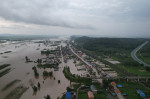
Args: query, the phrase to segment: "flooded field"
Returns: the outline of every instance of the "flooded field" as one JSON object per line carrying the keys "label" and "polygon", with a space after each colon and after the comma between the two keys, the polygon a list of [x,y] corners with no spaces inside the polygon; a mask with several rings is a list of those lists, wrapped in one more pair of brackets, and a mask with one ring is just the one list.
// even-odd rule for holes
{"label": "flooded field", "polygon": [[[66,64],[62,62],[63,63],[59,64],[59,71],[54,71],[53,69],[47,68],[45,70],[49,71],[53,71],[53,77],[51,78],[43,79],[43,73],[44,69],[39,69],[39,67],[37,70],[39,74],[39,78],[35,78],[34,76],[34,72],[32,69],[32,67],[37,65],[37,63],[33,63],[39,58],[44,58],[47,56],[45,55],[41,55],[41,50],[46,49],[50,49],[54,47],[55,46],[45,46],[42,42],[39,47],[39,43],[34,43],[34,41],[27,41],[23,42],[9,42],[0,45],[0,53],[0,65],[5,64],[10,64],[10,66],[8,66],[12,69],[6,74],[0,78],[0,93],[1,99],[3,99],[13,90],[17,87],[21,85],[29,89],[21,96],[21,99],[43,99],[48,93],[52,99],[56,99],[57,97],[61,97],[64,92],[66,92],[66,87],[68,87],[70,82],[64,76],[62,71],[64,66],[66,66]],[[7,89],[8,90],[2,91],[2,90],[6,85],[16,79],[21,81],[14,84]],[[35,93],[37,94],[33,94],[33,90],[31,86],[32,85],[37,85],[38,81],[39,82],[41,86],[39,90]],[[33,62],[30,62],[26,63],[25,60],[26,62],[25,57],[28,56]],[[12,51],[8,53],[3,53],[6,51]],[[60,80],[60,82],[58,85],[58,80]],[[65,44],[63,44],[61,45],[65,46]],[[6,69],[9,67],[5,68]]]}

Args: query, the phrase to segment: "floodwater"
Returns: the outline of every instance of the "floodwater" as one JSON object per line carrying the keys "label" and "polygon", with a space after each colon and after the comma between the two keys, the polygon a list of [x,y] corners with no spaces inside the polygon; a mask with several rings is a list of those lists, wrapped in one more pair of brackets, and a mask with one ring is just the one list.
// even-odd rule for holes
{"label": "floodwater", "polygon": [[[32,67],[37,65],[38,64],[33,62],[29,63],[25,63],[25,56],[28,56],[32,61],[36,61],[39,58],[43,58],[47,57],[45,55],[41,55],[41,53],[40,51],[45,48],[50,48],[52,47],[47,47],[43,44],[40,44],[40,48],[39,45],[39,43],[34,43],[32,40],[31,42],[28,41],[24,42],[15,42],[11,43],[9,42],[0,46],[0,53],[2,53],[6,51],[13,51],[10,53],[0,54],[0,65],[5,64],[11,64],[11,71],[7,74],[0,78],[0,98],[2,99],[8,94],[16,87],[21,84],[29,88],[21,97],[21,99],[43,99],[48,93],[52,99],[57,99],[57,97],[61,97],[64,92],[66,92],[66,87],[68,87],[70,83],[64,76],[62,71],[64,67],[66,64],[62,62],[59,66],[59,71],[54,71],[52,70],[54,69],[46,69],[47,71],[53,71],[53,73],[53,77],[55,77],[55,81],[53,78],[47,78],[48,79],[44,80],[42,74],[44,70],[44,69],[41,69],[37,68],[37,70],[39,74],[39,78],[37,80],[34,76],[34,72],[32,69]],[[7,84],[16,79],[22,80],[21,81],[21,82],[16,84],[5,91],[1,91],[2,88]],[[36,95],[33,95],[33,90],[30,84],[32,83],[37,86],[37,83],[40,82],[41,86],[40,90],[38,91],[37,91]],[[61,83],[59,84],[58,85],[58,81],[59,79]],[[17,47],[15,49],[15,46],[19,46]],[[37,48],[39,48],[40,49],[38,51]],[[72,62],[71,64],[73,64]]]}

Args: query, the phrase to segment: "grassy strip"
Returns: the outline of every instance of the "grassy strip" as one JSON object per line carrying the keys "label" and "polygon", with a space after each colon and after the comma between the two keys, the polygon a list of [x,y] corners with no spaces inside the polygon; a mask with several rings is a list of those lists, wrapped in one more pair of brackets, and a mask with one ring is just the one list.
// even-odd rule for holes
{"label": "grassy strip", "polygon": [[1,70],[11,65],[9,64],[2,64],[4,65],[0,65],[0,70]]}
{"label": "grassy strip", "polygon": [[87,92],[85,92],[79,91],[79,94],[78,99],[88,99],[88,95]]}
{"label": "grassy strip", "polygon": [[64,74],[67,79],[73,82],[85,83],[88,84],[86,83],[91,83],[93,81],[91,79],[78,76],[78,75],[73,74],[70,72],[70,68],[69,67],[65,67],[63,71]]}
{"label": "grassy strip", "polygon": [[119,64],[117,65],[116,66],[123,69],[128,72],[132,73],[138,76],[150,76],[150,72],[144,69],[146,68],[143,66],[132,67],[131,65],[131,67],[127,66],[124,66]]}
{"label": "grassy strip", "polygon": [[149,62],[150,58],[150,53],[147,53],[137,52],[137,54],[136,54],[139,59],[148,64],[150,64],[150,60]]}
{"label": "grassy strip", "polygon": [[14,80],[7,84],[2,90],[3,91],[7,90],[9,88],[12,86],[16,83],[22,81],[20,80],[16,80],[18,79]]}
{"label": "grassy strip", "polygon": [[[37,64],[38,68],[45,68],[43,69],[48,68],[52,68],[56,65],[54,64],[38,64],[38,66]],[[58,67],[58,64],[57,65]]]}
{"label": "grassy strip", "polygon": [[45,68],[53,68],[54,66],[54,64],[43,64],[42,67]]}
{"label": "grassy strip", "polygon": [[19,86],[17,87],[7,95],[4,99],[20,99],[20,98],[23,94],[26,90],[27,91],[28,88],[27,88],[23,86]]}
{"label": "grassy strip", "polygon": [[1,72],[0,73],[0,77],[1,77],[10,72],[11,68],[9,68],[5,70]]}

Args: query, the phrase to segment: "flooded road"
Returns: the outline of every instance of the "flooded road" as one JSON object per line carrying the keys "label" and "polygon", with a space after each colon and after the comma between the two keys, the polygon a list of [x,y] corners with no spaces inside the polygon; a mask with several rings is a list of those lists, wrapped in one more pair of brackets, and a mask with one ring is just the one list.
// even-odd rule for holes
{"label": "flooded road", "polygon": [[[32,67],[37,65],[38,64],[33,62],[27,63],[25,63],[25,56],[28,56],[32,61],[36,61],[39,58],[43,58],[47,57],[45,55],[41,55],[41,53],[40,51],[46,48],[51,48],[51,45],[50,47],[46,47],[45,45],[41,43],[39,47],[39,43],[35,43],[32,41],[30,42],[26,41],[28,42],[20,43],[8,44],[4,45],[0,45],[0,53],[2,53],[5,51],[11,51],[13,52],[2,54],[0,54],[0,65],[5,64],[11,64],[11,71],[2,77],[0,79],[0,99],[4,99],[4,97],[8,94],[16,87],[21,84],[29,88],[21,97],[21,99],[44,99],[44,95],[45,97],[48,93],[50,95],[51,99],[57,99],[57,97],[61,97],[64,92],[66,92],[66,87],[68,87],[70,83],[64,76],[62,70],[63,72],[63,67],[67,65],[64,63],[59,64],[59,71],[55,71],[52,69],[45,69],[45,70],[49,71],[53,71],[53,77],[55,77],[55,81],[54,78],[47,78],[45,81],[43,78],[43,73],[44,69],[42,69],[37,68],[37,70],[39,74],[39,78],[37,80],[34,76],[34,72],[32,69]],[[20,80],[22,81],[18,83],[13,86],[11,86],[8,90],[4,91],[1,91],[2,88],[10,82],[16,79]],[[37,91],[36,95],[33,95],[33,90],[31,86],[31,82],[35,85],[37,86],[37,83],[40,82],[41,86],[40,90],[38,91]],[[60,80],[60,84],[58,84],[58,80]],[[17,46],[19,47],[14,47]],[[38,47],[38,51],[37,49]],[[5,59],[4,57],[5,55]]]}

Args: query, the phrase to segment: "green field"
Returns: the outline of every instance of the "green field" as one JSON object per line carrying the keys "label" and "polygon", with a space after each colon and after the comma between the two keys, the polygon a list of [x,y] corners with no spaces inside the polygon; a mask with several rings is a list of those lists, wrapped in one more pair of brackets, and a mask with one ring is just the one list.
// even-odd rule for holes
{"label": "green field", "polygon": [[115,83],[123,85],[123,87],[118,89],[123,93],[126,93],[127,94],[126,99],[142,99],[139,94],[137,94],[136,90],[139,89],[143,91],[145,93],[147,98],[150,98],[150,90],[146,88],[142,85],[137,82],[117,82]]}
{"label": "green field", "polygon": [[[95,85],[98,91],[97,94],[94,94],[95,99],[107,99],[107,96],[105,91],[104,91],[105,89],[101,87],[99,83],[93,83],[91,84]],[[79,91],[79,95],[78,99],[88,99],[88,92],[87,94],[88,90],[87,92],[88,89],[90,92],[90,88],[87,88],[86,91],[82,90]],[[103,90],[104,92],[102,92]]]}
{"label": "green field", "polygon": [[88,99],[88,94],[81,91],[79,93],[78,99]]}
{"label": "green field", "polygon": [[[101,60],[106,58],[109,57],[111,59],[119,61],[121,63],[118,65],[116,65],[118,69],[118,66],[121,70],[122,69],[128,72],[128,73],[132,73],[133,75],[146,76],[150,76],[150,71],[147,69],[142,65],[132,59],[131,55],[131,51],[144,42],[150,39],[141,39],[123,38],[95,38],[85,37],[75,38],[75,43],[76,43],[78,48],[81,48],[87,50],[92,53],[92,54],[96,56],[100,56]],[[150,56],[149,52],[150,54],[150,43],[148,48],[146,47],[144,51],[141,51],[146,53],[146,55],[142,54],[142,57],[146,56],[148,57],[143,59],[148,63],[150,58],[148,56]],[[122,75],[120,72],[119,75]],[[119,72],[118,70],[117,72]]]}
{"label": "green field", "polygon": [[143,66],[134,67],[130,66],[132,67],[128,67],[121,65],[115,65],[125,70],[138,76],[150,76],[150,72],[144,69],[146,68]]}

